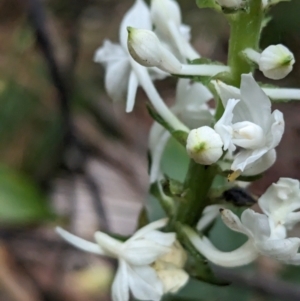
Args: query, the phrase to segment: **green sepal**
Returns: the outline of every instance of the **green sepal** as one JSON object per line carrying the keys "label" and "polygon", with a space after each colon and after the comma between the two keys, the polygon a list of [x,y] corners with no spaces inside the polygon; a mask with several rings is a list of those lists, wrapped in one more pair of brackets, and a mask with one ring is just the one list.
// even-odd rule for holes
{"label": "green sepal", "polygon": [[190,241],[184,229],[188,229],[190,231],[195,231],[188,226],[180,224],[178,221],[175,225],[176,232],[178,236],[180,243],[184,245],[189,255],[188,261],[185,268],[191,277],[201,281],[220,286],[229,285],[230,283],[224,281],[219,279],[215,276],[208,263],[205,257],[200,253],[198,251],[193,245]]}
{"label": "green sepal", "polygon": [[148,103],[147,105],[147,109],[151,117],[157,122],[170,132],[170,133],[179,143],[185,147],[186,147],[186,143],[188,135],[188,133],[184,131],[180,130],[177,130],[171,127]]}
{"label": "green sepal", "polygon": [[141,228],[145,226],[149,223],[149,218],[147,212],[147,210],[145,206],[143,206],[139,214],[138,219],[138,228]]}
{"label": "green sepal", "polygon": [[272,16],[268,15],[269,16],[265,16],[262,22],[261,26],[261,30],[265,28],[269,23],[272,19]]}
{"label": "green sepal", "polygon": [[199,8],[212,8],[218,10],[216,11],[221,11],[221,7],[214,1],[216,0],[196,0],[196,3]]}
{"label": "green sepal", "polygon": [[171,197],[175,196],[178,197],[182,197],[182,195],[184,191],[184,184],[179,181],[166,177],[167,178],[162,181],[162,187],[165,194]]}
{"label": "green sepal", "polygon": [[174,216],[175,210],[175,205],[173,199],[167,195],[164,194],[163,191],[162,187],[158,186],[161,184],[157,182],[155,183],[153,183],[150,187],[150,193],[158,200],[166,215],[170,218]]}

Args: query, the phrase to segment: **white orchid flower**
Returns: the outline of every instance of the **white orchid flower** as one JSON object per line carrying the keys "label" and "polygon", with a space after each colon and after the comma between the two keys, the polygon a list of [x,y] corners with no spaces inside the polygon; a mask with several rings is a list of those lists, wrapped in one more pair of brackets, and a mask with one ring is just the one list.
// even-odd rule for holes
{"label": "white orchid flower", "polygon": [[293,212],[300,209],[300,192],[299,181],[294,179],[286,178],[280,178],[278,182],[271,185],[267,190],[260,198],[258,202],[260,207],[265,215],[269,217],[271,232],[274,237],[282,238],[286,238],[286,231],[292,229],[296,223],[300,222],[300,212]]}
{"label": "white orchid flower", "polygon": [[[153,265],[159,260],[165,262],[164,259],[170,252],[174,252],[174,245],[176,242],[176,237],[175,233],[162,233],[156,229],[164,227],[167,223],[167,218],[151,223],[140,229],[130,238],[124,242],[115,239],[104,233],[100,232],[95,232],[95,239],[97,243],[92,243],[84,240],[58,227],[56,230],[59,235],[71,244],[80,249],[89,252],[118,259],[119,265],[112,287],[112,299],[115,301],[129,301],[129,292],[130,290],[136,299],[143,300],[148,300],[159,301],[164,293],[167,293],[166,289],[166,285],[163,280],[168,282],[168,287],[180,289],[187,281],[188,276],[182,269],[184,264],[179,267],[177,261],[174,261],[174,268],[178,268],[180,271],[175,270],[173,274],[169,274],[167,278],[162,280]],[[180,277],[178,278],[178,272]]]}
{"label": "white orchid flower", "polygon": [[[298,251],[300,244],[300,239],[295,237],[287,238],[287,230],[291,229],[300,219],[299,212],[293,211],[300,209],[300,192],[299,181],[287,178],[281,178],[277,183],[272,185],[260,198],[258,202],[264,214],[257,213],[250,209],[245,210],[242,214],[240,219],[231,211],[227,209],[221,209],[221,215],[224,222],[231,230],[245,234],[248,238],[247,242],[237,249],[231,252],[222,252],[213,246],[207,237],[199,237],[196,233],[189,229],[185,230],[194,246],[209,260],[218,265],[229,267],[233,267],[247,264],[254,260],[260,255],[264,255],[285,263],[299,265],[300,263],[300,255]],[[214,215],[217,204],[213,206],[204,215],[205,221],[207,216]],[[207,224],[204,220],[201,224],[201,229]]]}
{"label": "white orchid flower", "polygon": [[191,60],[201,57],[194,49],[189,42],[190,35],[189,34],[190,28],[186,25],[182,25],[181,11],[179,5],[176,1],[172,0],[152,0],[150,10],[152,21],[155,26],[155,32],[159,37],[162,40],[171,45],[172,49],[178,52],[178,54],[183,60],[187,59]]}
{"label": "white orchid flower", "polygon": [[293,53],[286,47],[281,44],[276,45],[272,45],[263,50],[261,54],[253,49],[247,48],[243,52],[251,61],[255,62],[258,66],[260,71],[262,71],[265,76],[271,79],[277,80],[285,77],[292,71],[295,60]]}
{"label": "white orchid flower", "polygon": [[[216,132],[220,134],[224,144],[224,150],[235,151],[238,146],[240,150],[234,158],[231,169],[238,174],[249,168],[279,144],[284,131],[284,123],[283,114],[277,110],[271,113],[271,103],[269,99],[255,81],[251,74],[242,74],[241,90],[225,84],[219,81],[214,83],[225,108],[224,114],[215,125]],[[271,160],[266,160],[269,164]]]}
{"label": "white orchid flower", "polygon": [[144,67],[155,67],[172,74],[185,75],[214,76],[219,73],[224,72],[228,72],[231,70],[228,66],[208,64],[187,64],[181,63],[179,59],[163,44],[154,32],[148,30],[129,27],[128,29],[129,33],[128,40],[128,49],[133,59]]}
{"label": "white orchid flower", "polygon": [[126,103],[126,112],[132,112],[134,105],[138,86],[141,85],[152,104],[161,117],[173,127],[186,131],[188,130],[169,110],[156,90],[152,80],[157,79],[161,79],[167,76],[163,72],[156,68],[147,69],[141,66],[132,59],[128,52],[127,45],[127,40],[128,36],[127,29],[128,26],[135,26],[151,30],[152,26],[150,15],[150,10],[143,0],[136,0],[134,4],[125,15],[121,23],[119,35],[120,41],[120,45],[105,40],[103,46],[96,51],[94,59],[95,61],[103,64],[106,69],[105,82],[106,90],[113,100],[118,101],[122,100],[127,92]]}
{"label": "white orchid flower", "polygon": [[[200,126],[209,125],[213,124],[213,118],[214,110],[209,108],[207,102],[214,97],[211,93],[203,84],[194,82],[192,84],[189,79],[179,79],[177,84],[175,104],[171,109],[172,112],[190,128],[196,128]],[[159,179],[161,175],[160,164],[165,147],[171,135],[166,129],[156,122],[155,121],[150,131],[149,140],[149,148],[152,160],[150,171],[150,183],[153,183]]]}

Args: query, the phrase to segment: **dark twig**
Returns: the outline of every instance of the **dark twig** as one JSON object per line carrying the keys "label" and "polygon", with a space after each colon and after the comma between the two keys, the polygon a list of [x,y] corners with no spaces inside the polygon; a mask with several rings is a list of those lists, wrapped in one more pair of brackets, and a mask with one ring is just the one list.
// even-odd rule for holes
{"label": "dark twig", "polygon": [[[79,173],[86,177],[85,181],[89,187],[94,201],[94,205],[99,216],[102,221],[103,227],[107,228],[107,222],[103,206],[100,198],[99,189],[93,179],[89,175],[85,173],[85,167],[86,161],[89,155],[89,151],[85,145],[79,139],[72,124],[70,102],[71,92],[64,78],[57,62],[55,58],[53,49],[50,41],[45,22],[46,18],[44,8],[40,0],[29,0],[29,18],[35,31],[38,44],[44,56],[49,68],[52,80],[59,94],[59,101],[62,118],[62,122],[64,137],[62,148],[61,162],[61,166],[74,176]],[[71,70],[74,72],[79,44],[78,36],[73,31],[74,42],[72,54],[73,61]],[[76,30],[77,26],[73,29]]]}
{"label": "dark twig", "polygon": [[29,0],[29,18],[35,31],[38,44],[42,52],[45,57],[53,82],[59,93],[60,105],[63,121],[65,126],[66,134],[67,135],[71,125],[69,93],[67,86],[54,56],[54,52],[50,41],[48,35],[45,22],[46,18],[45,12],[43,6],[39,0]]}
{"label": "dark twig", "polygon": [[218,267],[214,267],[214,271],[216,275],[220,278],[230,282],[234,285],[239,287],[243,287],[247,289],[253,290],[277,299],[281,299],[285,301],[300,301],[300,287],[282,280],[273,278],[267,276],[261,275],[248,275],[244,273],[233,271],[235,270],[226,269]]}

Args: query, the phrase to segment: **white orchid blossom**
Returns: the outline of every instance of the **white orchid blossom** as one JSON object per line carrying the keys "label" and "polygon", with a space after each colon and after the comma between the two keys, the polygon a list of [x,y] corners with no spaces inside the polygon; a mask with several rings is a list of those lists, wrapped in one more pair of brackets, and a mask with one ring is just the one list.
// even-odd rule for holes
{"label": "white orchid blossom", "polygon": [[269,46],[261,53],[249,48],[244,50],[243,52],[251,61],[255,62],[266,77],[276,80],[281,79],[285,77],[292,71],[295,60],[293,53],[286,47],[281,44],[273,45]]}
{"label": "white orchid blossom", "polygon": [[185,75],[214,76],[219,73],[224,72],[228,72],[231,70],[228,66],[208,64],[182,64],[175,56],[159,39],[155,33],[149,30],[130,27],[129,29],[128,44],[128,49],[133,59],[145,67],[155,67],[172,74]]}
{"label": "white orchid blossom", "polygon": [[[213,118],[214,110],[209,108],[207,102],[214,97],[211,93],[203,84],[194,82],[192,84],[189,79],[179,79],[177,84],[175,104],[172,106],[171,111],[190,128],[196,128],[200,126],[209,125],[213,124]],[[150,131],[149,142],[149,148],[152,160],[150,171],[150,183],[153,183],[159,179],[161,175],[160,164],[165,147],[171,135],[166,129],[156,122],[155,121]]]}
{"label": "white orchid blossom", "polygon": [[300,212],[293,212],[300,209],[300,192],[299,181],[294,179],[286,178],[280,178],[278,182],[271,185],[267,190],[260,198],[258,203],[264,214],[269,217],[271,232],[273,236],[278,238],[282,238],[286,237],[286,230],[292,229],[296,223],[300,222]]}
{"label": "white orchid blossom", "polygon": [[[182,260],[179,265],[178,260],[173,260],[174,252],[174,248],[178,248],[175,233],[162,233],[156,229],[164,227],[167,223],[166,218],[152,223],[140,229],[130,238],[124,242],[115,239],[104,233],[100,232],[95,232],[95,239],[97,243],[92,243],[84,240],[60,228],[56,229],[58,234],[67,241],[79,249],[89,252],[118,259],[119,265],[112,287],[112,297],[114,301],[129,301],[129,290],[138,300],[148,300],[159,301],[164,293],[175,292],[183,286],[187,282],[188,276],[182,269],[186,261]],[[164,268],[155,266],[158,260],[162,264],[169,264],[169,266]],[[186,256],[183,249],[179,249],[177,256]]]}
{"label": "white orchid blossom", "polygon": [[112,99],[118,101],[122,100],[127,91],[126,112],[132,112],[134,105],[138,86],[141,85],[155,109],[165,121],[175,128],[180,129],[184,131],[188,130],[170,111],[158,93],[152,81],[154,79],[163,79],[166,75],[156,68],[147,69],[141,66],[132,59],[129,54],[127,48],[127,39],[128,35],[127,30],[127,26],[135,26],[150,30],[152,27],[149,8],[143,0],[136,0],[134,5],[128,11],[121,22],[119,36],[121,45],[111,43],[110,41],[105,41],[103,46],[96,51],[94,61],[101,63],[106,67],[105,84],[107,90]]}
{"label": "white orchid blossom", "polygon": [[[245,234],[248,238],[247,242],[236,250],[229,252],[223,252],[215,248],[206,236],[200,237],[190,229],[186,228],[185,230],[194,246],[209,260],[218,265],[229,267],[233,267],[247,264],[254,260],[260,255],[267,256],[287,264],[291,264],[300,265],[300,255],[298,251],[300,244],[300,239],[295,237],[287,238],[287,230],[291,230],[296,223],[300,221],[300,213],[294,211],[300,209],[300,188],[299,181],[287,178],[281,178],[278,182],[271,185],[263,195],[259,198],[258,202],[264,214],[257,213],[250,209],[245,210],[242,214],[240,219],[231,211],[227,209],[221,209],[221,215],[224,222],[231,230]],[[219,205],[214,205],[209,208],[197,226],[202,230],[207,224],[207,220],[211,221],[211,215],[214,216],[215,212]]]}
{"label": "white orchid blossom", "polygon": [[[283,114],[277,110],[271,113],[271,103],[269,99],[255,81],[251,74],[242,74],[241,90],[225,84],[219,81],[214,83],[226,110],[223,115],[215,125],[215,130],[222,138],[224,145],[224,150],[231,152],[235,151],[238,146],[240,149],[238,153],[234,158],[231,169],[237,173],[236,176],[243,171],[252,167],[259,160],[275,148],[279,143],[284,131],[284,123]],[[266,168],[270,167],[270,160],[266,160]]]}
{"label": "white orchid blossom", "polygon": [[183,60],[187,59],[191,60],[201,57],[193,48],[188,41],[189,41],[189,34],[190,28],[186,25],[181,24],[181,13],[180,8],[177,2],[173,0],[152,0],[151,3],[150,10],[152,21],[155,27],[155,32],[159,37],[162,40],[166,42],[171,46],[173,50],[178,52],[178,56],[182,58]]}

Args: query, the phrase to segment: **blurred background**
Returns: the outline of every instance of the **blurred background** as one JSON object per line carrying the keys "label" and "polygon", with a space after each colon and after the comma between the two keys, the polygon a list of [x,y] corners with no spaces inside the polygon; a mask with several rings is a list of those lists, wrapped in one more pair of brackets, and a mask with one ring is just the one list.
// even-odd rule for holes
{"label": "blurred background", "polygon": [[[139,90],[135,109],[131,114],[125,114],[125,104],[113,104],[105,93],[103,67],[93,62],[94,51],[107,39],[118,42],[119,24],[124,14],[132,4],[133,0],[0,0],[0,244],[0,301],[77,301],[110,300],[109,291],[116,264],[98,257],[82,253],[63,242],[54,232],[54,226],[60,225],[81,237],[92,240],[94,232],[99,229],[127,236],[134,231],[140,211],[146,205],[152,218],[160,217],[161,212],[154,200],[148,197],[147,153],[148,133],[152,122],[147,112],[145,104],[147,100],[143,92]],[[255,265],[223,275],[234,284],[221,288],[195,281],[182,291],[182,298],[189,300],[300,300],[300,295],[296,285],[300,283],[300,269],[296,267],[283,267],[262,257]],[[180,0],[184,22],[192,26],[192,39],[194,47],[203,55],[226,63],[229,28],[224,17],[210,10],[198,10],[194,0]],[[282,2],[270,12],[272,19],[264,30],[261,44],[263,48],[272,43],[284,43],[295,54],[296,62],[293,72],[277,85],[300,88],[300,23],[299,19],[300,1]],[[278,160],[265,176],[251,187],[251,191],[258,196],[273,182],[281,176],[299,178],[300,158],[298,151],[300,143],[299,103],[273,105],[285,113],[286,131],[278,150]],[[187,160],[185,153],[174,141],[170,141],[165,153],[163,163],[164,171],[177,174],[179,179],[184,176]],[[222,224],[211,236],[217,246],[224,250],[231,250],[241,243],[242,238],[222,228]],[[176,79],[170,78],[155,84],[168,104],[173,102]],[[300,230],[295,229],[295,236],[300,236]],[[257,79],[265,81],[258,72]],[[173,295],[165,299],[177,299]]]}

